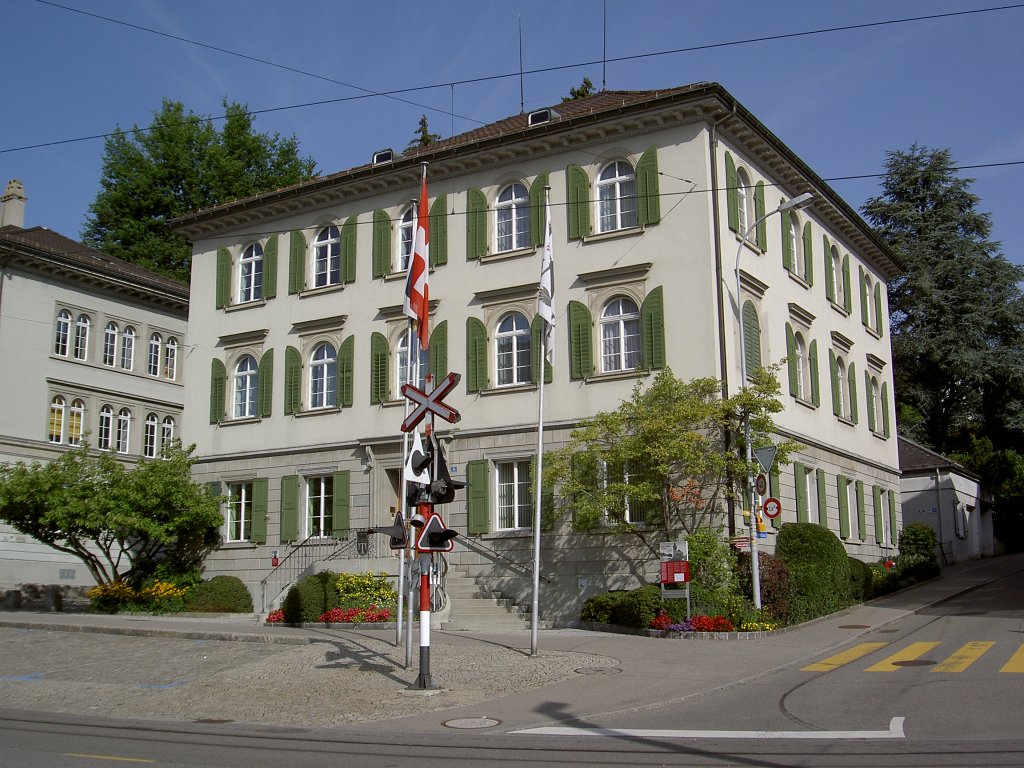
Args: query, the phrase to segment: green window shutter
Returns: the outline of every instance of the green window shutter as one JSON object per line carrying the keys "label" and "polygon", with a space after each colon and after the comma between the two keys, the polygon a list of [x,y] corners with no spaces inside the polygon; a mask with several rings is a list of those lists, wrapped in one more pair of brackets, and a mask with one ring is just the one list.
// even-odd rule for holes
{"label": "green window shutter", "polygon": [[391,260],[391,239],[392,231],[390,218],[385,211],[378,209],[373,212],[372,229],[372,275],[374,279],[382,278],[390,272]]}
{"label": "green window shutter", "polygon": [[[774,464],[769,473],[769,492],[770,496],[776,499],[780,499],[780,472],[778,466]],[[776,529],[780,528],[782,524],[782,516],[781,514],[771,520],[772,527]]]}
{"label": "green window shutter", "polygon": [[350,474],[348,470],[333,472],[332,524],[332,536],[337,539],[348,539],[350,523]]}
{"label": "green window shutter", "polygon": [[808,352],[810,375],[811,393],[811,402],[816,407],[820,407],[820,395],[819,372],[817,350],[817,342],[814,338],[809,345]]}
{"label": "green window shutter", "polygon": [[545,188],[549,186],[549,173],[545,171],[539,174],[531,185],[529,193],[530,205],[530,221],[531,243],[535,246],[543,245],[546,237],[545,224]]}
{"label": "green window shutter", "polygon": [[641,323],[641,364],[644,369],[663,369],[666,363],[664,314],[663,289],[660,285],[649,292],[640,307]]}
{"label": "green window shutter", "polygon": [[864,484],[863,481],[857,480],[855,486],[857,510],[859,537],[860,541],[866,540],[866,505]]}
{"label": "green window shutter", "polygon": [[787,361],[789,384],[789,395],[796,397],[799,391],[799,381],[800,373],[796,353],[796,337],[791,325],[787,321],[786,325],[787,347]]}
{"label": "green window shutter", "polygon": [[829,349],[829,358],[830,376],[833,410],[834,416],[838,416],[842,413],[841,390],[838,369],[838,361],[833,350]]}
{"label": "green window shutter", "polygon": [[835,288],[836,279],[835,266],[831,257],[831,248],[829,239],[827,235],[823,235],[823,245],[822,249],[825,280],[825,286],[827,299],[832,302],[836,301]]}
{"label": "green window shutter", "polygon": [[343,224],[340,235],[341,239],[340,245],[341,257],[342,281],[347,284],[356,281],[357,257],[357,245],[358,215],[352,215]]}
{"label": "green window shutter", "polygon": [[767,252],[767,223],[765,199],[765,186],[763,181],[758,181],[755,187],[754,197],[756,224],[756,242],[759,249],[763,252]]}
{"label": "green window shutter", "polygon": [[879,280],[874,287],[874,299],[875,321],[875,328],[879,335],[884,335],[883,318],[882,293],[881,292],[882,284]]}
{"label": "green window shutter", "polygon": [[864,376],[866,409],[868,418],[868,424],[870,431],[874,432],[877,428],[875,410],[872,393],[871,379],[869,371],[865,371]]}
{"label": "green window shutter", "polygon": [[431,267],[435,266],[446,265],[448,260],[447,223],[447,194],[442,194],[437,197],[429,210],[429,259]]}
{"label": "green window shutter", "polygon": [[657,157],[657,148],[653,146],[643,153],[637,164],[636,171],[638,198],[638,220],[641,226],[657,225],[661,220],[658,164]]}
{"label": "green window shutter", "polygon": [[277,292],[277,267],[279,238],[277,234],[272,234],[268,238],[264,248],[263,271],[263,282],[262,291],[264,299],[269,299],[276,298]]}
{"label": "green window shutter", "polygon": [[882,429],[883,435],[888,439],[890,435],[889,399],[887,382],[881,383],[881,393]]}
{"label": "green window shutter", "polygon": [[725,158],[727,203],[727,219],[729,229],[735,232],[739,232],[739,206],[738,183],[738,176],[734,160],[729,152],[725,152]]}
{"label": "green window shutter", "polygon": [[752,301],[748,301],[744,303],[742,312],[745,365],[748,377],[755,371],[762,366],[761,337],[761,332],[757,310]]}
{"label": "green window shutter", "polygon": [[859,281],[860,291],[861,313],[861,321],[864,326],[869,326],[869,305],[865,271],[863,266],[859,266]]}
{"label": "green window shutter", "polygon": [[221,360],[215,358],[211,362],[211,385],[210,408],[210,424],[218,424],[224,417],[226,383],[227,379],[225,366]]}
{"label": "green window shutter", "polygon": [[880,545],[884,544],[884,533],[883,510],[882,495],[883,491],[880,486],[872,485],[873,501],[873,509],[875,536],[876,543]]}
{"label": "green window shutter", "polygon": [[852,361],[848,366],[848,383],[850,407],[850,418],[853,423],[857,424],[859,420],[858,415],[858,409],[857,389],[855,365]]}
{"label": "green window shutter", "polygon": [[447,343],[448,339],[447,328],[447,321],[443,321],[430,330],[429,336],[428,365],[429,373],[433,374],[435,386],[439,384],[441,379],[448,375]]}
{"label": "green window shutter", "polygon": [[296,294],[301,292],[305,286],[306,240],[302,232],[293,230],[290,234],[289,259],[289,294]]}
{"label": "green window shutter", "polygon": [[294,414],[301,411],[301,390],[302,362],[299,350],[289,345],[285,351],[284,414]]}
{"label": "green window shutter", "polygon": [[487,344],[487,331],[482,321],[474,317],[468,317],[466,328],[466,368],[467,392],[479,392],[487,388],[488,355]]}
{"label": "green window shutter", "polygon": [[371,404],[380,404],[387,401],[389,396],[389,346],[386,337],[375,331],[371,336],[371,347],[370,400]]}
{"label": "green window shutter", "polygon": [[849,495],[848,491],[849,485],[849,479],[843,475],[837,475],[837,493],[839,505],[840,538],[845,540],[850,538],[850,522]]}
{"label": "green window shutter", "polygon": [[804,464],[800,462],[793,462],[797,519],[798,522],[809,522],[809,505],[807,483],[807,477]]}
{"label": "green window shutter", "polygon": [[268,417],[272,415],[273,385],[273,349],[264,351],[258,366],[257,389],[257,415],[261,417]]}
{"label": "green window shutter", "polygon": [[297,542],[299,527],[298,513],[299,501],[299,479],[297,475],[283,476],[281,482],[280,518],[280,543]]}
{"label": "green window shutter", "polygon": [[475,260],[487,254],[487,204],[486,197],[480,189],[470,188],[467,193],[466,240],[466,248],[467,260]]}
{"label": "green window shutter", "polygon": [[355,355],[354,351],[355,337],[350,335],[341,345],[338,351],[338,402],[341,407],[352,407],[354,399],[354,375]]}
{"label": "green window shutter", "polygon": [[485,460],[472,460],[467,463],[467,530],[470,535],[485,534],[489,532],[489,462]]}
{"label": "green window shutter", "polygon": [[543,357],[543,336],[545,323],[542,315],[537,314],[531,323],[531,379],[534,384],[539,384],[539,375],[543,361],[544,383],[551,383],[553,378],[553,372],[551,364]]}
{"label": "green window shutter", "polygon": [[783,267],[790,272],[794,272],[794,262],[793,243],[790,236],[791,219],[789,213],[783,213],[780,218],[781,225]]}
{"label": "green window shutter", "polygon": [[852,311],[851,280],[850,277],[850,269],[849,254],[843,256],[842,267],[842,275],[844,291],[844,308],[848,313]]}
{"label": "green window shutter", "polygon": [[828,515],[827,504],[826,481],[826,475],[824,469],[818,468],[816,471],[817,497],[818,503],[818,524],[825,528],[828,528]]}
{"label": "green window shutter", "polygon": [[567,207],[569,239],[575,240],[580,239],[590,234],[590,187],[589,178],[585,170],[577,165],[570,165],[567,169],[566,175],[567,181]]}
{"label": "green window shutter", "polygon": [[251,539],[254,544],[265,544],[267,540],[268,485],[268,480],[264,478],[253,479],[253,495],[251,529]]}
{"label": "green window shutter", "polygon": [[896,545],[898,537],[897,538],[898,517],[895,491],[889,489],[887,493],[888,499],[889,525],[889,541],[890,545]]}
{"label": "green window shutter", "polygon": [[813,275],[814,271],[813,262],[813,242],[812,227],[810,222],[806,222],[803,231],[803,238],[804,276],[805,280],[808,285],[813,285],[814,279]]}
{"label": "green window shutter", "polygon": [[215,305],[218,310],[228,306],[231,302],[231,296],[232,258],[229,250],[225,247],[221,247],[217,249],[216,269],[216,284]]}
{"label": "green window shutter", "polygon": [[580,302],[572,300],[568,306],[570,361],[570,379],[575,380],[585,379],[593,373],[592,335],[592,321],[589,309]]}

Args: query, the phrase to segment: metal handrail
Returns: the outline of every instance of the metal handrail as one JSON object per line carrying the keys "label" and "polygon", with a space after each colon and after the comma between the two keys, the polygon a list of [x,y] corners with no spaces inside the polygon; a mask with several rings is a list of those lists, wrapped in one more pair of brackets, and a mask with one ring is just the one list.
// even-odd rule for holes
{"label": "metal handrail", "polygon": [[[480,541],[466,537],[459,536],[458,543],[481,554],[506,561],[509,566],[520,571],[524,575],[532,577],[533,573],[531,569],[523,564],[519,563],[489,547],[483,545]],[[540,575],[540,579],[544,582],[549,584],[553,582],[552,578],[547,577]]]}

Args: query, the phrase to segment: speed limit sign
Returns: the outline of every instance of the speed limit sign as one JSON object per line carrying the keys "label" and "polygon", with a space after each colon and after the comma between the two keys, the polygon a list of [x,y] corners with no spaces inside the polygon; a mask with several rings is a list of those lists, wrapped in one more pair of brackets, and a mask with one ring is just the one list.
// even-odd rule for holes
{"label": "speed limit sign", "polygon": [[763,507],[763,512],[766,517],[773,519],[779,516],[782,510],[781,503],[777,498],[770,497],[765,500]]}
{"label": "speed limit sign", "polygon": [[756,478],[755,485],[757,494],[763,496],[767,489],[767,482],[764,474],[759,474]]}

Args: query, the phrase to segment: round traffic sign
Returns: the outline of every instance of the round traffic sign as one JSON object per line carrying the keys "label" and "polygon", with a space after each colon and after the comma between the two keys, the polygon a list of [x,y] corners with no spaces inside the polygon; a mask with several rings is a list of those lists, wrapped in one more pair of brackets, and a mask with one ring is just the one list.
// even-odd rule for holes
{"label": "round traffic sign", "polygon": [[767,482],[764,474],[759,474],[756,478],[755,484],[757,495],[764,495],[767,489]]}
{"label": "round traffic sign", "polygon": [[766,517],[773,519],[779,516],[782,510],[781,502],[777,498],[769,497],[764,501],[763,512]]}

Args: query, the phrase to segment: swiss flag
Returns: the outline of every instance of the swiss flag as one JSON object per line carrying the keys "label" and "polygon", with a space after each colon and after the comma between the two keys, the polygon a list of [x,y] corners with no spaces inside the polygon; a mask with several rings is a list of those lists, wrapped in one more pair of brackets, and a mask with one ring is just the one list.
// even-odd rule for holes
{"label": "swiss flag", "polygon": [[403,309],[404,314],[417,322],[416,330],[422,349],[426,350],[429,344],[428,340],[429,290],[428,282],[429,248],[429,211],[427,191],[426,168],[424,163],[415,235],[412,256],[409,265]]}

